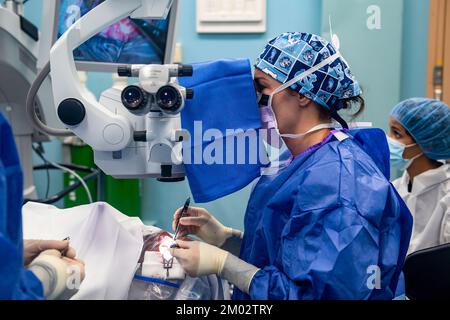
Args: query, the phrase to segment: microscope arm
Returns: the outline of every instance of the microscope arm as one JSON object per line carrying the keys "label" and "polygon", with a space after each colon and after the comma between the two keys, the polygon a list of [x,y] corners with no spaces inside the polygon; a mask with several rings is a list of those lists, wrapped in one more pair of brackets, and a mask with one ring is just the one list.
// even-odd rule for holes
{"label": "microscope arm", "polygon": [[110,111],[98,102],[88,97],[84,92],[79,80],[73,55],[73,50],[107,27],[129,16],[133,18],[166,19],[173,0],[107,0],[88,13],[71,26],[69,30],[56,42],[51,51],[50,56],[51,72],[54,100],[60,120],[72,131],[96,151],[118,151],[127,147],[133,139],[132,125],[127,118]]}

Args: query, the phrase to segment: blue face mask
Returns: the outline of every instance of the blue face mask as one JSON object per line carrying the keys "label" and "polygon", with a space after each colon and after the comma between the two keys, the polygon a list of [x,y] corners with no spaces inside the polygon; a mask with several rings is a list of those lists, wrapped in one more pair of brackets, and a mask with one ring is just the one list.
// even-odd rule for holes
{"label": "blue face mask", "polygon": [[392,169],[397,169],[403,171],[409,168],[415,160],[423,155],[423,153],[421,153],[411,159],[404,159],[403,157],[404,151],[408,148],[416,146],[417,144],[406,145],[401,143],[398,141],[387,136],[387,139],[390,151],[390,161]]}

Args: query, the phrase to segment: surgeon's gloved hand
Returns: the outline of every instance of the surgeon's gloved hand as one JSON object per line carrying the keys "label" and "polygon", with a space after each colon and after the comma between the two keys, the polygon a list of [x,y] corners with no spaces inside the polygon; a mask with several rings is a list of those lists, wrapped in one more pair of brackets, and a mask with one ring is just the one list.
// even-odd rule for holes
{"label": "surgeon's gloved hand", "polygon": [[177,244],[179,248],[171,248],[170,252],[179,262],[187,274],[192,277],[198,277],[213,274],[219,274],[222,272],[225,261],[229,253],[219,248],[203,242],[195,241],[188,241],[178,240]]}
{"label": "surgeon's gloved hand", "polygon": [[242,234],[240,232],[224,226],[205,209],[201,208],[190,207],[182,219],[180,219],[181,213],[183,208],[179,208],[175,213],[172,227],[175,232],[178,220],[180,225],[178,238],[182,239],[188,235],[195,235],[207,243],[215,246],[220,247],[230,238],[236,233]]}
{"label": "surgeon's gloved hand", "polygon": [[178,261],[188,275],[192,277],[198,277],[212,274],[216,274],[232,283],[242,291],[248,294],[252,278],[259,270],[258,268],[245,262],[228,252],[212,245],[197,241],[187,241],[177,240],[178,248],[171,248],[170,252]]}
{"label": "surgeon's gloved hand", "polygon": [[66,256],[62,256],[61,251],[53,249],[44,251],[35,259],[31,263],[28,270],[32,271],[41,282],[43,286],[45,296],[48,300],[61,299],[61,297],[67,299],[74,295],[78,291],[78,287],[84,279],[85,275],[84,263],[80,260],[74,258],[70,258]]}
{"label": "surgeon's gloved hand", "polygon": [[44,251],[54,249],[64,253],[65,256],[71,259],[75,258],[76,254],[75,250],[69,246],[69,241],[47,240],[24,240],[24,265],[27,266],[38,256]]}

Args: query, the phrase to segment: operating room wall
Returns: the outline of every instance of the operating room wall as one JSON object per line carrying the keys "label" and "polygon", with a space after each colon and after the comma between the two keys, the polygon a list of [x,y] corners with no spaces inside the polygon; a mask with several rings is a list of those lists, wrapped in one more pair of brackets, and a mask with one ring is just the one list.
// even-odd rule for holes
{"label": "operating room wall", "polygon": [[361,85],[366,103],[366,109],[362,120],[373,122],[376,127],[387,128],[388,115],[392,108],[401,100],[412,97],[425,95],[427,52],[429,0],[323,0],[322,33],[328,36],[330,28],[330,17],[333,33],[337,34],[340,40],[342,52],[350,64],[352,70]]}
{"label": "operating room wall", "polygon": [[[364,119],[373,122],[384,129],[390,108],[403,97],[425,94],[426,44],[427,32],[423,30],[428,24],[428,0],[371,0],[268,0],[268,19],[267,32],[263,34],[209,34],[196,34],[195,23],[195,0],[181,0],[177,41],[182,44],[183,62],[188,63],[227,57],[246,57],[254,59],[268,39],[284,31],[305,31],[319,33],[328,30],[328,17],[331,11],[334,31],[341,37],[342,51],[360,79],[368,102],[368,110]],[[168,184],[161,183],[154,180],[145,180],[142,184],[142,197],[143,219],[164,228],[169,228],[174,210],[183,204],[189,193],[187,182]],[[251,186],[244,190],[204,206],[227,225],[242,229],[244,214]],[[382,30],[370,31],[365,27],[367,18],[366,8],[373,3],[382,7]],[[88,86],[98,97],[103,90],[111,87],[111,75],[90,72]],[[42,1],[33,0],[26,5],[26,15],[39,26]],[[61,147],[57,141],[47,145],[48,156],[53,160],[61,160]],[[62,187],[62,176],[54,174],[51,191],[55,191]],[[40,195],[45,189],[45,177],[40,173],[37,184]],[[342,4],[349,1],[350,7]],[[355,27],[355,34],[351,33]]]}
{"label": "operating room wall", "polygon": [[429,26],[430,0],[405,0],[404,4],[402,54],[402,66],[401,89],[401,100],[413,97],[422,97],[426,95],[427,60],[428,56],[428,36]]}

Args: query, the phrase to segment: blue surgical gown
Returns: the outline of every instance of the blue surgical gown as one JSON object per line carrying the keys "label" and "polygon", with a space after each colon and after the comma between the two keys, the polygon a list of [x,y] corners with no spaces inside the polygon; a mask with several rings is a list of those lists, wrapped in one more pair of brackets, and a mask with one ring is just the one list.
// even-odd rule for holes
{"label": "blue surgical gown", "polygon": [[31,271],[26,270],[23,265],[22,215],[21,214],[23,186],[22,174],[19,159],[10,126],[0,112],[0,300],[13,299],[43,299],[43,290],[40,282]]}
{"label": "blue surgical gown", "polygon": [[296,158],[276,175],[261,177],[252,192],[245,216],[245,231],[240,258],[260,268],[251,282],[249,296],[236,289],[232,298],[261,300],[316,299],[392,299],[402,292],[396,292],[400,277],[410,238],[412,226],[411,214],[391,184],[368,155],[352,137],[339,142],[331,133],[324,141],[329,141],[316,146]]}

